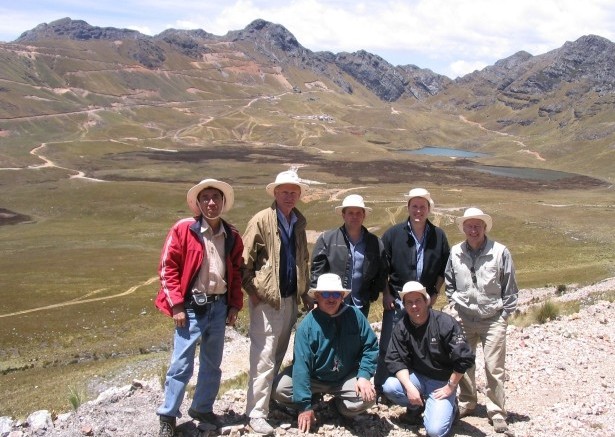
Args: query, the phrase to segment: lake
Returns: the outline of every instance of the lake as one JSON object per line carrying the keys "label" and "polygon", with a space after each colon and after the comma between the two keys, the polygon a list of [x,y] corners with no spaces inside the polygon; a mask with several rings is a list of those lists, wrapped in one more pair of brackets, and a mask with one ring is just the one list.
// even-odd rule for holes
{"label": "lake", "polygon": [[543,169],[520,167],[506,167],[482,165],[481,166],[471,167],[462,167],[467,169],[492,174],[498,176],[525,179],[548,181],[553,181],[572,177],[577,175],[572,173]]}
{"label": "lake", "polygon": [[490,156],[488,154],[484,153],[466,151],[457,149],[437,147],[424,147],[414,150],[403,150],[400,152],[415,155],[420,155],[441,156],[459,158],[477,158]]}
{"label": "lake", "polygon": [[[506,167],[483,165],[474,166],[461,167],[466,169],[506,177],[533,180],[551,181],[563,179],[575,176],[575,174],[558,171],[534,168],[522,167]],[[402,150],[399,152],[415,155],[425,155],[441,157],[462,158],[478,158],[490,156],[489,154],[442,147],[424,147],[414,150]]]}

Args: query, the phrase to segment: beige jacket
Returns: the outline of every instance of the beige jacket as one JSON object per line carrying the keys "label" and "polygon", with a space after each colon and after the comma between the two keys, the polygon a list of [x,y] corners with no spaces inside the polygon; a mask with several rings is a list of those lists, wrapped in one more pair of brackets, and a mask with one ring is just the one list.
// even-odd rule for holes
{"label": "beige jacket", "polygon": [[[242,284],[244,291],[249,295],[255,294],[263,301],[279,310],[281,301],[279,287],[280,257],[281,239],[279,233],[275,201],[271,206],[257,213],[249,222],[242,238],[244,245],[243,258],[245,265],[243,273]],[[294,228],[296,252],[297,288],[297,297],[302,298],[307,295],[309,283],[309,257],[306,234],[306,218],[295,208],[293,210],[297,218]]]}

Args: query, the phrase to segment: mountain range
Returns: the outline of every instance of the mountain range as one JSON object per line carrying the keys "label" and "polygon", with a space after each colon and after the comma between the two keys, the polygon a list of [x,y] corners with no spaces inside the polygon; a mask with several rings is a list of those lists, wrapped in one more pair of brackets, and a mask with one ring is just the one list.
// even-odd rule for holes
{"label": "mountain range", "polygon": [[[153,37],[132,30],[92,26],[84,21],[65,18],[28,30],[12,43],[0,44],[0,59],[3,65],[0,77],[0,129],[10,129],[1,122],[53,114],[68,114],[88,110],[138,104],[150,104],[160,107],[202,99],[220,100],[306,92],[314,89],[325,90],[340,104],[403,108],[413,120],[424,116],[458,124],[459,118],[501,136],[510,136],[535,156],[540,156],[537,166],[594,175],[612,182],[613,151],[615,136],[615,44],[597,35],[586,35],[555,50],[535,56],[521,51],[490,66],[454,80],[414,65],[393,66],[379,56],[363,51],[351,53],[312,52],[301,45],[293,35],[281,25],[258,19],[241,30],[229,31],[225,36],[217,36],[202,30],[167,30]],[[460,141],[454,136],[445,140],[448,147],[478,149],[491,153],[501,148],[501,141],[490,140],[479,145],[463,135]],[[401,144],[405,149],[438,144],[439,133],[419,134],[420,141]],[[400,144],[396,138],[374,134],[372,144]],[[399,128],[402,123],[383,119],[379,122],[388,129]],[[423,132],[432,131],[434,127],[418,126],[409,127]]]}

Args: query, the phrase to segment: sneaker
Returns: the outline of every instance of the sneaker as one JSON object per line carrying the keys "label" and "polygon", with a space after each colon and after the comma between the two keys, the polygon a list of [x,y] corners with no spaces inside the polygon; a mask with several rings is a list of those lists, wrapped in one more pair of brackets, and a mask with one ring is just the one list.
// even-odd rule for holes
{"label": "sneaker", "polygon": [[159,437],[174,437],[175,435],[175,422],[173,421],[168,421],[161,419],[160,422]]}
{"label": "sneaker", "polygon": [[461,418],[474,415],[475,411],[475,408],[471,408],[460,406],[459,409],[458,417]]}
{"label": "sneaker", "polygon": [[192,418],[200,422],[199,425],[199,429],[204,430],[209,430],[213,431],[223,426],[219,418],[216,414],[212,412],[202,413],[195,410],[189,407],[188,415]]}
{"label": "sneaker", "polygon": [[265,418],[250,418],[249,424],[253,431],[258,434],[265,435],[269,436],[274,434],[274,428],[269,424]]}
{"label": "sneaker", "polygon": [[400,416],[400,420],[405,423],[411,425],[423,425],[423,420],[422,413],[421,409],[415,408],[407,408],[405,413]]}
{"label": "sneaker", "polygon": [[493,418],[492,421],[493,427],[495,432],[498,433],[506,433],[508,430],[508,426],[504,418]]}

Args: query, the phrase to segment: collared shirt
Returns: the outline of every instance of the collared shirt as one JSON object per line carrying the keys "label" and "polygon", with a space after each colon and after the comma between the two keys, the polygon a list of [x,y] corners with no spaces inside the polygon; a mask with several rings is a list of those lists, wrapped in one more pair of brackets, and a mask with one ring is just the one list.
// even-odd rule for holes
{"label": "collared shirt", "polygon": [[424,262],[424,247],[427,240],[427,236],[430,230],[429,222],[425,224],[425,228],[423,234],[420,238],[415,234],[411,225],[410,221],[408,221],[409,235],[414,239],[416,248],[416,280],[419,281],[421,280]]}
{"label": "collared shirt", "polygon": [[226,269],[224,257],[224,249],[226,234],[224,226],[221,225],[216,234],[206,221],[202,221],[201,231],[204,241],[206,255],[199,271],[198,278],[195,285],[198,290],[209,295],[216,294],[224,294],[227,290],[227,284],[225,280]]}
{"label": "collared shirt", "polygon": [[276,209],[278,219],[278,223],[282,225],[283,230],[286,232],[286,236],[290,238],[292,234],[294,226],[297,221],[296,214],[292,210],[290,214],[291,219],[289,224],[287,219],[278,207]]}
{"label": "collared shirt", "polygon": [[467,239],[464,243],[466,247],[466,248],[473,260],[474,262],[478,256],[482,253],[487,243],[487,238],[485,238],[483,242],[479,248],[475,250],[472,247],[468,242]]}
{"label": "collared shirt", "polygon": [[360,292],[363,280],[363,266],[366,250],[366,244],[364,240],[364,235],[362,230],[359,240],[355,243],[350,239],[347,233],[343,230],[349,243],[350,257],[350,263],[348,263],[348,270],[345,275],[351,279],[351,297],[354,306],[361,308],[364,304],[363,300],[361,299]]}
{"label": "collared shirt", "polygon": [[297,217],[293,210],[291,210],[290,217],[290,224],[279,208],[276,208],[278,223],[278,228],[280,231],[281,243],[283,246],[281,250],[280,259],[281,263],[284,262],[284,265],[280,265],[280,269],[284,268],[284,272],[280,271],[280,293],[282,297],[288,297],[294,295],[297,289],[297,281],[295,243],[293,236],[294,226],[297,221]]}

